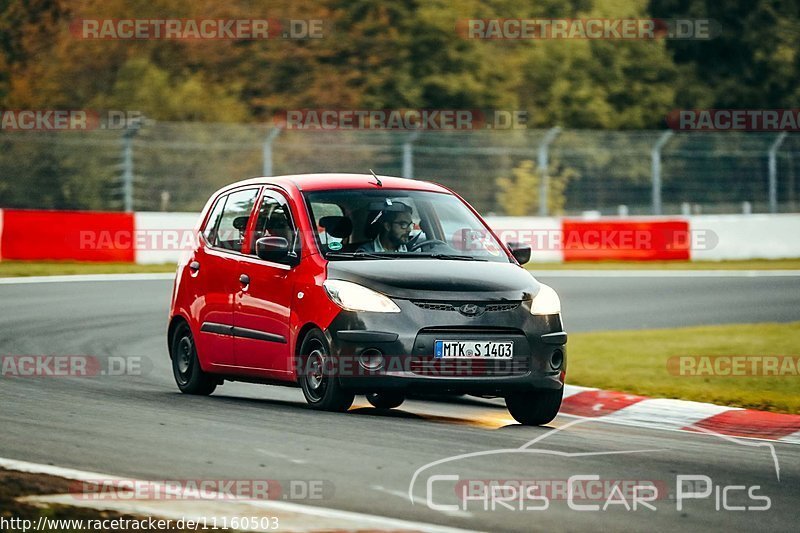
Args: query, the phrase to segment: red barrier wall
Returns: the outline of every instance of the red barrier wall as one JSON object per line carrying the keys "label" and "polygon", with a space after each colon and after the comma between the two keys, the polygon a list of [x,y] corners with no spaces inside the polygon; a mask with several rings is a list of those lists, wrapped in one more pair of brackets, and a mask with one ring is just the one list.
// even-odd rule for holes
{"label": "red barrier wall", "polygon": [[562,241],[564,261],[632,260],[637,261],[672,260],[690,260],[691,237],[688,222],[683,220],[638,221],[626,220],[604,220],[600,221],[564,220],[562,224]]}
{"label": "red barrier wall", "polygon": [[32,260],[65,260],[107,262],[135,262],[135,251],[133,247],[104,246],[104,240],[122,231],[131,236],[134,230],[134,217],[132,213],[121,213],[25,210],[2,209],[2,232],[0,236],[0,253],[3,259]]}

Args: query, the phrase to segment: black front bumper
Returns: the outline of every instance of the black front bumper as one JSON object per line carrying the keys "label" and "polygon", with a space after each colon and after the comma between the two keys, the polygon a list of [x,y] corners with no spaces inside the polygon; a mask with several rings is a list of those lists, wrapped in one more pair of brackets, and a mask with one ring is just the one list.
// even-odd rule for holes
{"label": "black front bumper", "polygon": [[[559,315],[534,316],[530,314],[530,301],[481,303],[482,313],[477,316],[467,316],[458,311],[460,302],[436,303],[394,299],[401,313],[341,312],[326,331],[334,358],[333,366],[342,386],[355,392],[365,393],[385,390],[502,396],[515,391],[538,389],[562,389],[566,368],[566,338]],[[435,340],[486,340],[513,341],[513,358],[509,360],[475,359],[442,360],[433,358]],[[382,354],[382,367],[377,370],[370,370],[361,365],[360,358],[365,351],[375,354],[375,349]]]}

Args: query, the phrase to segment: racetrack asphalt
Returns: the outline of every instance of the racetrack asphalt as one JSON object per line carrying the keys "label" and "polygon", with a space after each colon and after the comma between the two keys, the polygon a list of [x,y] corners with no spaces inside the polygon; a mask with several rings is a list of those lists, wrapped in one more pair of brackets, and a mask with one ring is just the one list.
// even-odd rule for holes
{"label": "racetrack asphalt", "polygon": [[[411,400],[392,412],[373,409],[360,397],[348,414],[317,413],[307,408],[299,390],[228,382],[209,398],[180,395],[174,385],[164,338],[171,285],[167,280],[54,283],[0,286],[0,355],[85,355],[139,358],[142,370],[135,375],[83,377],[0,377],[0,457],[148,479],[257,479],[322,481],[327,490],[323,498],[298,503],[480,530],[620,530],[796,530],[800,492],[800,446],[606,424],[600,418],[567,426],[578,419],[561,415],[547,428],[529,428],[516,425],[499,402],[465,398],[449,402]],[[681,326],[703,324],[799,320],[798,278],[653,278],[631,279],[551,277],[538,276],[561,294],[568,331]],[[464,480],[545,480],[556,484],[576,475],[597,475],[605,481],[652,482],[661,490],[653,511],[642,505],[631,511],[619,504],[602,510],[606,497],[576,503],[601,505],[598,511],[572,509],[562,495],[552,493],[546,510],[523,509],[543,506],[543,499],[519,501],[498,499],[470,500],[458,510],[436,511],[425,505],[426,495],[439,504],[459,504],[453,478],[430,479],[431,474],[455,475]],[[708,498],[685,500],[680,511],[674,496],[680,475],[708,476],[714,487]],[[761,496],[769,497],[769,510],[725,510],[724,506],[764,506]],[[456,455],[491,451],[495,452],[452,460],[426,469],[428,464]],[[418,501],[409,503],[409,488]],[[519,448],[537,438],[524,452]]]}

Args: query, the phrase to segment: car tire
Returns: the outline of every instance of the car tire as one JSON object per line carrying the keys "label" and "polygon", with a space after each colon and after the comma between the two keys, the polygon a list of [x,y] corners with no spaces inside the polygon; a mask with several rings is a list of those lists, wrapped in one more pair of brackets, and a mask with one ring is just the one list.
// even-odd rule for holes
{"label": "car tire", "polygon": [[313,328],[305,337],[300,348],[300,354],[302,363],[301,374],[298,379],[306,401],[313,409],[336,412],[346,412],[354,402],[355,394],[343,389],[337,377],[330,370],[330,351],[328,343],[322,331]]}
{"label": "car tire", "polygon": [[405,401],[405,397],[403,394],[395,392],[378,392],[376,393],[371,393],[366,395],[366,398],[369,403],[376,408],[383,409],[390,409],[398,407]]}
{"label": "car tire", "polygon": [[556,390],[541,390],[521,392],[510,395],[505,398],[507,408],[514,419],[524,425],[540,425],[547,424],[555,418],[559,411],[561,405],[563,393],[563,388]]}
{"label": "car tire", "polygon": [[174,376],[179,389],[183,393],[195,395],[210,395],[215,389],[217,385],[217,378],[203,371],[199,363],[194,339],[188,324],[183,323],[176,330],[172,337],[172,341],[170,345],[170,352]]}

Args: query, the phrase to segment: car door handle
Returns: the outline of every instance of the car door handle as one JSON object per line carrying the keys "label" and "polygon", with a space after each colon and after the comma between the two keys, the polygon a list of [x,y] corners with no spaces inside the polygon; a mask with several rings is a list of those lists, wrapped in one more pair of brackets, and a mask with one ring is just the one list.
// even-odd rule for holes
{"label": "car door handle", "polygon": [[188,266],[191,271],[195,272],[199,271],[200,267],[200,263],[197,261],[191,261]]}
{"label": "car door handle", "polygon": [[239,278],[240,283],[243,285],[248,285],[250,284],[250,280],[249,276],[245,274],[241,274]]}

